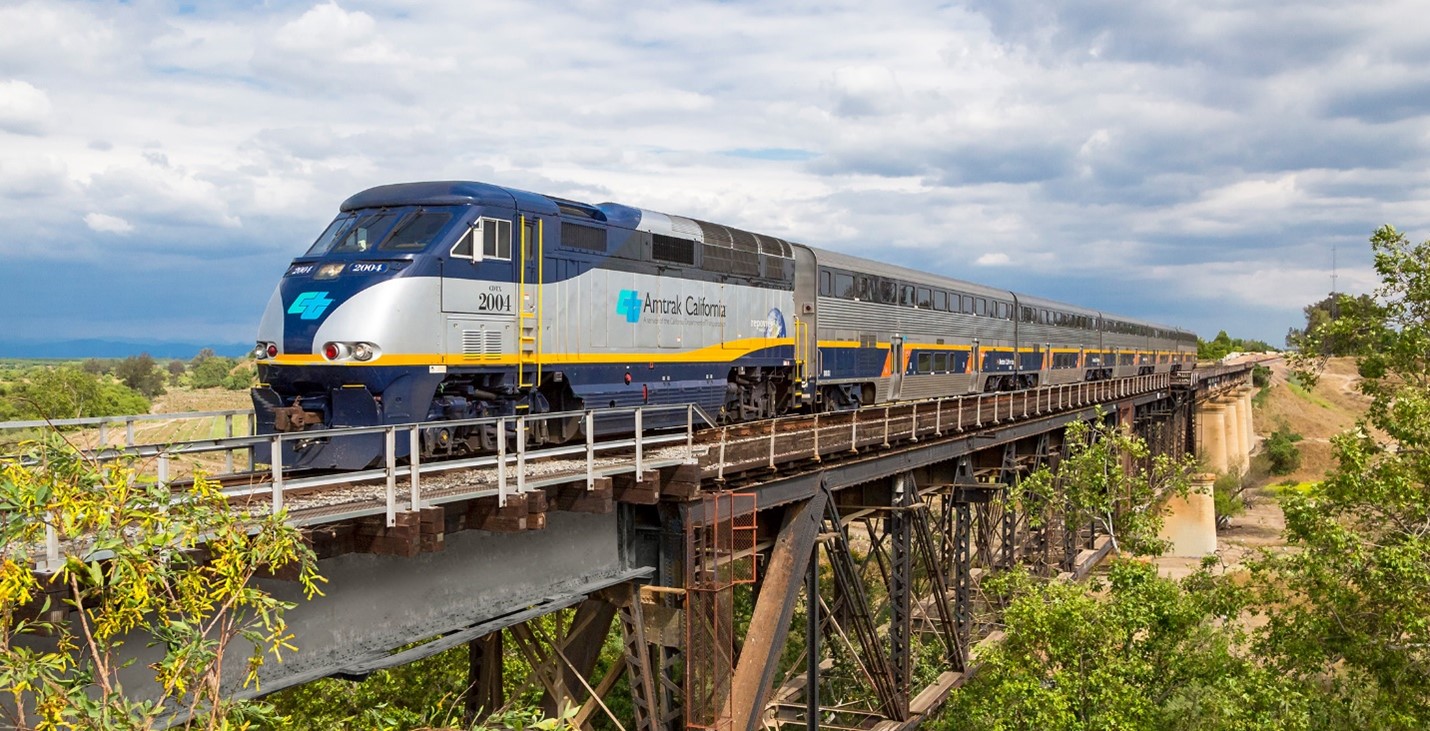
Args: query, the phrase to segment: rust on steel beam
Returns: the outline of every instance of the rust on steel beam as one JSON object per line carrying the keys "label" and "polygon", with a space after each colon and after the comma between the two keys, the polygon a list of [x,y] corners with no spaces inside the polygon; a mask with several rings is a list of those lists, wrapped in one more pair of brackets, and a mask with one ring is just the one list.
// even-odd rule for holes
{"label": "rust on steel beam", "polygon": [[616,611],[615,606],[599,598],[592,597],[585,600],[577,607],[569,629],[561,642],[563,654],[570,664],[562,663],[556,676],[552,693],[544,693],[541,705],[544,712],[553,717],[568,704],[579,705],[584,702],[588,695],[582,681],[592,675],[604,641],[610,630]]}
{"label": "rust on steel beam", "polygon": [[774,545],[765,575],[763,590],[757,598],[750,623],[750,629],[738,658],[731,684],[730,713],[721,716],[733,719],[736,729],[756,728],[786,640],[796,599],[815,548],[819,527],[824,515],[829,493],[819,492],[807,500],[787,508],[784,521]]}
{"label": "rust on steel beam", "polygon": [[498,630],[473,639],[468,643],[469,665],[469,683],[465,695],[464,721],[470,726],[503,706],[505,702],[503,687],[504,683],[502,653],[502,631]]}
{"label": "rust on steel beam", "polygon": [[885,521],[885,530],[890,542],[890,568],[887,582],[890,613],[889,638],[890,663],[896,675],[896,701],[900,718],[907,716],[912,666],[911,625],[910,619],[913,587],[912,534],[908,513],[915,500],[917,489],[911,474],[905,473],[893,478],[893,507]]}

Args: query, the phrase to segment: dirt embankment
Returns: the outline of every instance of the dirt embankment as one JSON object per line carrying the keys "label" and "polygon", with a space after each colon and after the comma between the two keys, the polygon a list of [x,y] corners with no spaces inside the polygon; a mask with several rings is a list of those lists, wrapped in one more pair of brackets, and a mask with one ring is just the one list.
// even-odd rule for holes
{"label": "dirt embankment", "polygon": [[[1272,370],[1271,383],[1265,393],[1257,398],[1253,414],[1257,455],[1261,452],[1263,440],[1278,428],[1284,428],[1303,437],[1297,444],[1302,454],[1301,467],[1287,476],[1264,476],[1266,461],[1253,455],[1253,464],[1263,476],[1251,478],[1253,486],[1245,492],[1246,510],[1230,520],[1230,525],[1218,531],[1218,552],[1227,568],[1238,566],[1261,549],[1282,546],[1285,520],[1274,490],[1275,485],[1287,482],[1301,483],[1319,480],[1333,465],[1330,438],[1350,428],[1365,412],[1370,400],[1356,389],[1359,376],[1353,359],[1339,358],[1328,362],[1316,387],[1309,390],[1292,379],[1286,362],[1282,359],[1266,363]],[[1196,559],[1163,558],[1158,561],[1166,574],[1183,576],[1196,566]]]}

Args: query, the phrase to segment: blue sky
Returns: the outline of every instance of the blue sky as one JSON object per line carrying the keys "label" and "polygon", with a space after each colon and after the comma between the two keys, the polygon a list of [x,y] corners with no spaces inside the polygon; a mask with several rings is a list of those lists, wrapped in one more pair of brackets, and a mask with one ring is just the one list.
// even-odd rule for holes
{"label": "blue sky", "polygon": [[1219,329],[1279,344],[1306,304],[1328,292],[1335,246],[1342,290],[1365,291],[1373,285],[1366,240],[1374,227],[1391,222],[1419,241],[1430,236],[1430,47],[1423,2],[922,2],[469,2],[43,2],[0,3],[0,306],[7,315],[1,339],[131,338],[247,342],[285,262],[305,249],[347,195],[375,184],[422,179],[481,180],[591,202],[609,201],[701,218],[962,278],[1190,327],[1208,338]]}

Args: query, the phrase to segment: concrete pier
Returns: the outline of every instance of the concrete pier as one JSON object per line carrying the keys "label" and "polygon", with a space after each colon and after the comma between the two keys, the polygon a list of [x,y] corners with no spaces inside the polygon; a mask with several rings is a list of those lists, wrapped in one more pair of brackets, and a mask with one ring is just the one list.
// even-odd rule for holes
{"label": "concrete pier", "polygon": [[1164,523],[1160,534],[1161,538],[1172,543],[1164,555],[1178,557],[1200,557],[1217,551],[1216,521],[1213,491],[1213,485],[1216,475],[1209,473],[1193,475],[1191,489],[1186,497],[1171,496],[1164,509]]}

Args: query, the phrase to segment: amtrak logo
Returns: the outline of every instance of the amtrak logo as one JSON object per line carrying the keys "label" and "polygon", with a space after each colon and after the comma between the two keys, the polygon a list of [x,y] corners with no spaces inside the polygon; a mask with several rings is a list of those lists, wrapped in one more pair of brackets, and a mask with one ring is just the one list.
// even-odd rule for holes
{"label": "amtrak logo", "polygon": [[636,290],[622,289],[618,295],[616,309],[617,314],[623,315],[628,323],[635,323],[639,321],[644,300]]}
{"label": "amtrak logo", "polygon": [[327,297],[328,292],[304,292],[297,297],[287,310],[287,314],[299,314],[301,320],[314,320],[319,319],[334,300]]}

